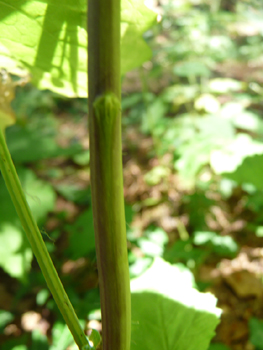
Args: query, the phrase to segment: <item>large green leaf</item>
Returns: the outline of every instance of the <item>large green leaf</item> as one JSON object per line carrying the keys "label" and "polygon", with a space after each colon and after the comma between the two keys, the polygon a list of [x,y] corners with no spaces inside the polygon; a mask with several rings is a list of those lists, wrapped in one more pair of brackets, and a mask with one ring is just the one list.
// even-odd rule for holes
{"label": "large green leaf", "polygon": [[182,271],[177,267],[169,264],[157,257],[152,266],[142,275],[131,282],[132,298],[132,333],[131,350],[148,350],[152,349],[165,350],[206,350],[214,334],[214,330],[219,321],[218,319],[221,312],[216,306],[216,298],[210,294],[201,293],[193,288],[193,278],[190,272],[186,270]]}
{"label": "large green leaf", "polygon": [[[70,97],[78,96],[87,97],[87,40],[86,21],[87,15],[86,0],[67,0],[60,2],[53,0],[19,0],[13,1],[11,6],[8,0],[1,2],[0,27],[0,54],[1,66],[15,72],[18,67],[26,68],[31,74],[33,83],[41,89],[49,89]],[[153,23],[156,15],[145,6],[143,0],[122,0],[121,19],[121,39],[122,49],[121,54],[122,74],[140,65],[146,60],[150,58],[151,52],[142,37],[143,32]]]}
{"label": "large green leaf", "polygon": [[[14,207],[6,188],[3,180],[1,176],[0,181],[0,202],[5,204],[1,206],[0,217],[0,266],[13,277],[22,278],[29,269],[32,258],[32,253],[22,228]],[[47,213],[53,209],[55,201],[55,193],[52,186],[38,179],[32,171],[27,169],[19,169],[18,174],[27,198],[29,204],[36,220],[41,225],[44,221],[46,219]]]}

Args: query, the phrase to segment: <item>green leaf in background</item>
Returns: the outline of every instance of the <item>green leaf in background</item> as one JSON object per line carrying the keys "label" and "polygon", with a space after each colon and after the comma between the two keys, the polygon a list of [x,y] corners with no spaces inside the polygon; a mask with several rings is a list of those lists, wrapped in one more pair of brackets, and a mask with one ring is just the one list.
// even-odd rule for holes
{"label": "green leaf in background", "polygon": [[50,350],[65,350],[71,343],[72,345],[72,336],[66,324],[58,322],[56,322],[53,327],[52,330],[52,344],[49,349]]}
{"label": "green leaf in background", "polygon": [[12,350],[28,350],[27,346],[25,345],[18,345],[14,347],[13,346]]}
{"label": "green leaf in background", "polygon": [[136,257],[130,253],[129,256],[129,260],[133,260],[134,263],[129,266],[129,268],[130,278],[134,278],[140,275],[144,272],[145,272],[148,267],[152,264],[153,258],[151,257],[144,257],[140,258]]}
{"label": "green leaf in background", "polygon": [[196,100],[194,105],[196,110],[203,111],[209,113],[216,113],[220,108],[220,104],[217,98],[211,94],[201,94]]}
{"label": "green leaf in background", "polygon": [[31,249],[27,244],[25,235],[21,232],[21,228],[11,224],[5,224],[1,223],[0,230],[0,266],[8,273],[13,277],[19,278],[23,278],[26,271],[30,270],[30,265],[32,258],[32,253]]}
{"label": "green leaf in background", "polygon": [[89,150],[84,150],[84,151],[78,154],[77,154],[73,157],[73,161],[77,164],[83,166],[85,166],[89,164],[90,160],[90,154]]}
{"label": "green leaf in background", "polygon": [[233,91],[238,91],[243,89],[245,84],[244,83],[234,79],[228,78],[216,78],[210,80],[208,85],[211,92],[219,93],[224,94],[222,93],[227,93]]}
{"label": "green leaf in background", "polygon": [[209,69],[207,67],[203,62],[193,61],[191,62],[185,62],[178,65],[174,67],[174,72],[177,76],[184,77],[209,77],[211,73]]}
{"label": "green leaf in background", "polygon": [[96,349],[97,349],[97,348],[101,342],[101,338],[100,334],[97,330],[93,329],[92,330],[92,331],[89,337],[89,342],[90,340],[93,344],[93,348]]}
{"label": "green leaf in background", "polygon": [[263,226],[259,226],[256,228],[256,232],[255,233],[257,237],[263,237]]}
{"label": "green leaf in background", "polygon": [[[76,155],[82,152],[83,150],[82,146],[78,143],[74,143],[70,144],[67,148],[63,148],[59,146],[55,138],[55,134],[47,133],[41,127],[41,138],[40,135],[40,129],[38,123],[33,123],[23,127],[16,125],[7,129],[6,134],[7,144],[12,157],[13,161],[17,163],[24,163],[33,162],[38,160],[61,156],[67,157]],[[51,130],[55,132],[55,129]]]}
{"label": "green leaf in background", "polygon": [[246,157],[258,154],[263,154],[263,143],[253,140],[249,135],[240,133],[233,140],[226,143],[225,146],[220,149],[212,151],[210,159],[210,163],[212,168],[216,174],[230,173],[234,172],[243,161]]}
{"label": "green leaf in background", "polygon": [[[12,5],[7,1],[1,2],[0,31],[1,35],[0,54],[1,66],[13,73],[18,73],[18,67],[22,67],[31,73],[33,82],[39,89],[50,89],[68,97],[87,97],[87,33],[86,29],[87,15],[87,0],[66,0],[61,3],[57,3],[52,0],[39,1],[33,0],[17,0]],[[151,57],[151,52],[141,36],[151,26],[157,15],[146,7],[143,0],[123,0],[121,14],[121,42],[122,46],[121,55],[122,74],[140,65]]]}
{"label": "green leaf in background", "polygon": [[9,349],[16,350],[28,350],[28,347],[25,345],[28,341],[29,335],[27,334],[25,334],[20,337],[12,337],[12,339],[8,340],[2,344],[1,345],[1,350],[11,350]]}
{"label": "green leaf in background", "polygon": [[4,310],[0,310],[0,332],[2,333],[5,326],[9,323],[14,319],[14,315],[13,314],[9,312]]}
{"label": "green leaf in background", "polygon": [[59,194],[60,194],[65,198],[70,201],[74,202],[78,204],[86,204],[90,203],[91,199],[91,195],[90,188],[82,188],[77,184],[59,184],[55,186],[55,187]]}
{"label": "green leaf in background", "polygon": [[231,121],[233,125],[237,128],[261,134],[263,133],[263,122],[260,116],[260,115],[257,114],[253,112],[245,110],[244,106],[240,103],[236,102],[230,102],[223,105],[220,111],[220,116],[227,120]]}
{"label": "green leaf in background", "polygon": [[131,281],[132,299],[132,331],[131,350],[148,350],[153,349],[164,350],[206,350],[214,333],[215,328],[219,321],[221,310],[216,307],[216,298],[210,294],[204,294],[199,292],[193,288],[193,279],[192,274],[188,271],[181,271],[178,267],[170,265],[157,257],[151,267],[143,274],[139,277]]}
{"label": "green leaf in background", "polygon": [[[1,207],[0,216],[0,266],[13,277],[23,278],[29,269],[32,258],[32,252],[24,233],[4,182],[2,178],[0,178],[0,202],[5,204]],[[35,174],[29,169],[20,168],[17,171],[28,202],[35,218],[40,225],[44,223],[48,212],[53,210],[55,201],[55,193],[51,185],[37,178]]]}
{"label": "green leaf in background", "polygon": [[208,350],[230,350],[230,348],[224,344],[222,343],[213,343],[209,346]]}
{"label": "green leaf in background", "polygon": [[144,114],[143,112],[142,119],[142,124],[141,129],[143,133],[154,133],[155,129],[164,117],[167,110],[168,109],[162,98],[156,98],[150,103],[148,103],[147,109]]}
{"label": "green leaf in background", "polygon": [[234,172],[228,173],[223,173],[222,175],[234,181],[239,184],[243,184],[246,183],[251,184],[257,188],[258,190],[262,190],[263,188],[263,181],[262,177],[263,171],[263,154],[258,155],[250,156],[244,158],[243,163],[238,166]]}
{"label": "green leaf in background", "polygon": [[[198,117],[192,118],[192,124],[195,129],[191,138],[183,141],[176,149],[176,153],[179,159],[175,163],[175,167],[178,171],[183,181],[194,182],[196,176],[203,166],[209,164],[211,153],[219,148],[221,148],[227,143],[231,142],[234,137],[234,128],[230,121],[226,119],[211,115],[209,115],[202,117]],[[182,123],[181,128],[185,127]],[[179,136],[180,139],[183,136]]]}
{"label": "green leaf in background", "polygon": [[179,240],[173,244],[171,248],[166,249],[163,255],[163,258],[167,261],[171,263],[184,262],[190,268],[194,268],[202,264],[208,255],[208,252],[205,251],[199,248],[194,248],[190,241],[190,240],[185,241]]}
{"label": "green leaf in background", "polygon": [[36,301],[37,305],[41,305],[41,306],[45,304],[47,300],[50,296],[50,291],[47,289],[43,289],[39,291],[36,296]]}
{"label": "green leaf in background", "polygon": [[215,232],[204,231],[200,231],[194,233],[193,243],[198,246],[203,245],[207,245],[211,247],[212,251],[213,251],[218,254],[224,256],[228,256],[232,257],[236,254],[238,250],[238,246],[237,244],[232,237],[228,236],[221,236],[215,233]]}
{"label": "green leaf in background", "polygon": [[157,16],[154,12],[150,10],[144,5],[145,1],[141,0],[121,0],[121,69],[122,75],[129,71],[139,66],[144,62],[150,59],[152,54],[150,48],[142,38],[142,34],[154,24]]}
{"label": "green leaf in background", "polygon": [[55,192],[50,184],[39,179],[37,177],[34,172],[29,169],[22,168],[17,170],[24,192],[25,190],[26,197],[29,205],[34,217],[38,224],[44,223],[47,217],[48,212],[51,212],[54,208],[56,196]]}
{"label": "green leaf in background", "polygon": [[34,329],[32,333],[32,344],[30,350],[49,350],[49,346],[48,341],[46,336],[39,331],[40,330]]}
{"label": "green leaf in background", "polygon": [[158,227],[151,227],[146,230],[143,237],[140,237],[137,242],[138,245],[144,254],[145,254],[152,257],[158,256],[162,256],[163,254],[165,245],[168,243],[168,237],[166,233],[162,228]]}
{"label": "green leaf in background", "polygon": [[69,242],[68,253],[71,259],[76,260],[79,258],[86,256],[90,253],[94,252],[95,248],[95,238],[94,234],[93,221],[92,211],[93,210],[89,209],[79,216],[77,220],[72,225],[66,225],[65,229],[69,232]]}
{"label": "green leaf in background", "polygon": [[250,339],[249,339],[251,343],[255,346],[257,350],[262,350],[263,348],[263,321],[252,317],[249,321]]}

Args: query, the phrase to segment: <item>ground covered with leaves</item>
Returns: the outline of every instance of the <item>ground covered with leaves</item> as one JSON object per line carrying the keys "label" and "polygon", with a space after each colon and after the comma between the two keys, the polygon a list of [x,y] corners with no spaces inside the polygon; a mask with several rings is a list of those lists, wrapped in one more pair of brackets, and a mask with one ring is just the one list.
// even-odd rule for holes
{"label": "ground covered with leaves", "polygon": [[[185,271],[192,272],[197,290],[214,294],[222,311],[221,320],[209,349],[263,350],[263,216],[263,167],[262,70],[263,66],[262,23],[263,11],[258,1],[233,1],[210,2],[200,1],[170,1],[148,2],[158,14],[159,23],[144,35],[153,51],[153,59],[123,77],[123,146],[124,188],[130,273],[131,278],[139,276],[152,264],[154,258],[159,257]],[[88,333],[92,327],[101,331],[99,298],[89,181],[89,148],[87,114],[87,101],[83,99],[64,99],[48,91],[39,91],[29,84],[18,88],[13,105],[17,118],[17,124],[7,129],[7,142],[31,208],[37,220],[46,244],[71,300]],[[0,196],[0,222],[6,223],[0,230],[0,343],[3,350],[74,349],[71,337],[49,292],[26,240],[1,177]]]}

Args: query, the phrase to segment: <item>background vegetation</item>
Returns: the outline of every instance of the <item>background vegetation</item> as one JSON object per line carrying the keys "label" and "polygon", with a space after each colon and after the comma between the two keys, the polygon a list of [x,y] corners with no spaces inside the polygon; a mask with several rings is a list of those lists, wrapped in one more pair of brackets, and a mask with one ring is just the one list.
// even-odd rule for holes
{"label": "background vegetation", "polygon": [[[220,323],[209,349],[263,349],[263,247],[263,180],[263,121],[262,117],[263,9],[261,2],[256,0],[218,1],[192,0],[173,1],[147,1],[158,14],[158,23],[143,35],[153,52],[153,57],[141,67],[126,74],[123,78],[123,155],[126,213],[130,271],[131,278],[137,277],[148,268],[156,257],[177,265],[194,284],[197,290],[214,294],[218,300],[218,306],[223,310]],[[83,99],[66,99],[47,90],[41,91],[29,84],[16,88],[16,96],[12,104],[18,123],[7,129],[7,141],[30,205],[41,229],[47,246],[77,313],[87,328],[101,329],[99,300],[89,183],[89,143],[87,135],[87,101]],[[0,220],[1,224],[0,247],[0,342],[2,350],[73,349],[71,337],[49,292],[26,240],[3,182],[0,177]],[[157,283],[166,283],[157,276]],[[52,345],[47,344],[46,334]]]}

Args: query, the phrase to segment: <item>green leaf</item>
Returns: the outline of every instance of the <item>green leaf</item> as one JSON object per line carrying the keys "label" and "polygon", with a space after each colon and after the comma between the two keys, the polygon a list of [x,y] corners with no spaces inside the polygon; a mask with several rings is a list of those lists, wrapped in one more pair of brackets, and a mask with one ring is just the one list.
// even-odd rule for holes
{"label": "green leaf", "polygon": [[77,154],[73,157],[73,161],[77,164],[83,166],[88,165],[90,161],[90,154],[89,150],[86,150],[82,152],[78,154]]}
{"label": "green leaf", "polygon": [[[63,350],[67,349],[78,350],[78,346],[74,343],[71,332],[70,332],[68,327],[64,322],[62,323],[59,321],[54,324],[54,325],[52,329],[52,344],[49,348],[49,350]],[[83,320],[80,320],[81,327],[84,328],[84,324],[85,324]]]}
{"label": "green leaf", "polygon": [[199,76],[204,77],[209,77],[211,73],[209,69],[207,67],[203,62],[193,61],[191,62],[185,62],[174,67],[174,73],[179,76],[182,77],[195,77]]}
{"label": "green leaf", "polygon": [[202,94],[196,99],[195,103],[195,107],[197,110],[204,111],[208,113],[215,113],[219,110],[220,106],[218,99],[216,99],[213,95],[209,94]]}
{"label": "green leaf", "polygon": [[222,94],[231,92],[232,91],[237,91],[242,90],[245,86],[246,85],[242,82],[229,78],[216,78],[209,81],[209,88],[211,92],[220,93]]}
{"label": "green leaf", "polygon": [[36,296],[36,301],[37,305],[44,305],[49,297],[50,295],[50,291],[47,289],[43,289],[39,291]]}
{"label": "green leaf", "polygon": [[89,337],[89,342],[90,340],[93,344],[93,348],[96,349],[99,345],[101,342],[101,338],[100,334],[97,330],[93,329],[92,330],[92,331]]}
{"label": "green leaf", "polygon": [[50,348],[50,350],[65,350],[72,342],[72,336],[68,328],[64,323],[56,322],[52,330],[52,336],[53,340],[52,345]]}
{"label": "green leaf", "polygon": [[141,0],[122,0],[121,3],[121,69],[122,75],[129,71],[139,66],[144,62],[150,59],[152,54],[151,50],[144,40],[143,41],[142,35],[156,20],[157,14],[150,10],[144,5],[145,1]]}
{"label": "green leaf", "polygon": [[208,350],[230,350],[230,348],[224,344],[222,343],[213,343],[209,346]]}
{"label": "green leaf", "polygon": [[178,154],[179,158],[175,163],[175,167],[178,171],[184,181],[190,180],[190,182],[194,180],[196,176],[203,166],[209,164],[211,154],[213,154],[214,150],[222,147],[233,139],[234,135],[234,129],[229,120],[218,118],[218,116],[207,116],[203,117],[192,118],[192,122],[195,126],[197,130],[190,139],[185,140],[182,144],[177,147],[176,153]]}
{"label": "green leaf", "polygon": [[0,310],[0,331],[2,332],[4,327],[14,319],[14,315],[10,312],[4,310]]}
{"label": "green leaf", "polygon": [[198,266],[204,261],[208,254],[207,252],[201,249],[193,247],[193,246],[189,240],[187,241],[186,241],[179,240],[174,243],[172,247],[166,250],[165,251],[163,257],[165,260],[171,263],[176,263],[181,261],[185,263],[190,268]]}
{"label": "green leaf", "polygon": [[250,338],[250,342],[259,350],[262,350],[263,348],[263,320],[260,320],[256,318],[251,318],[249,321]]}
{"label": "green leaf", "polygon": [[216,174],[229,173],[234,172],[246,157],[258,154],[263,154],[263,143],[255,141],[248,135],[244,134],[238,134],[235,139],[227,143],[219,150],[215,150],[211,153],[210,162],[211,165]]}
{"label": "green leaf", "polygon": [[28,334],[24,334],[20,337],[14,337],[11,339],[6,341],[1,344],[1,350],[11,350],[9,349],[16,350],[28,350],[28,346],[24,344],[28,343]]}
{"label": "green leaf", "polygon": [[240,165],[236,168],[234,172],[230,173],[224,173],[221,175],[225,176],[239,184],[249,183],[256,187],[259,191],[263,189],[262,175],[263,171],[263,154],[259,154],[261,155],[257,155],[246,157]]}
{"label": "green leaf", "polygon": [[30,265],[32,258],[32,252],[29,246],[26,244],[24,235],[19,228],[14,225],[10,224],[1,224],[0,229],[0,266],[8,273],[13,277],[20,278],[24,276],[25,272],[30,269]]}
{"label": "green leaf", "polygon": [[148,350],[152,349],[165,350],[206,350],[212,337],[213,337],[215,328],[218,323],[221,312],[216,306],[216,300],[213,295],[200,293],[193,287],[193,279],[192,274],[188,271],[181,272],[180,269],[165,262],[158,257],[149,269],[141,276],[131,281],[132,299],[132,331],[131,350]]}
{"label": "green leaf", "polygon": [[[32,258],[32,252],[27,240],[4,182],[2,178],[0,178],[0,202],[5,204],[1,207],[0,216],[0,266],[13,277],[21,278],[25,277],[26,272],[30,269],[30,265]],[[27,200],[35,218],[39,224],[43,224],[49,211],[53,210],[55,201],[55,193],[51,185],[41,180],[37,179],[36,175],[30,170],[21,168],[17,170],[22,186],[25,191]]]}
{"label": "green leaf", "polygon": [[95,237],[94,233],[93,220],[92,211],[93,210],[89,209],[79,216],[75,223],[71,225],[66,225],[66,230],[70,233],[69,238],[69,242],[68,253],[71,259],[76,260],[81,257],[86,256],[90,253],[94,252],[95,248]]}
{"label": "green leaf", "polygon": [[[149,257],[144,257],[140,258],[132,256],[133,260],[134,258],[134,262],[129,268],[130,278],[133,278],[138,276],[142,274],[152,263],[153,259]],[[129,255],[129,258],[131,258],[131,255]]]}
{"label": "green leaf", "polygon": [[[63,148],[59,146],[56,140],[55,128],[52,130],[47,121],[41,125],[35,122],[29,124],[24,127],[17,125],[7,129],[6,133],[6,137],[9,150],[11,154],[13,161],[17,163],[24,163],[33,162],[38,160],[61,156],[67,157],[75,155],[83,151],[82,146],[78,143],[74,143],[70,144],[67,148]],[[40,138],[39,132],[40,127],[43,131]],[[45,127],[49,129],[48,132],[44,131]]]}
{"label": "green leaf", "polygon": [[[31,0],[17,0],[11,7],[9,1],[4,1],[1,5],[0,30],[1,35],[0,54],[1,66],[15,73],[18,67],[23,67],[31,73],[33,82],[39,89],[49,89],[70,97],[78,96],[87,97],[87,0],[66,0],[58,4],[52,0],[41,1]],[[146,7],[143,0],[123,0],[121,12],[121,62],[123,74],[128,71],[140,65],[152,55],[142,37],[143,32],[148,29],[157,15]]]}
{"label": "green leaf", "polygon": [[231,257],[236,254],[238,250],[238,246],[237,244],[232,237],[228,236],[221,236],[213,232],[204,231],[194,232],[194,236],[193,243],[196,245],[209,245],[215,253],[225,256],[229,256]]}
{"label": "green leaf", "polygon": [[18,170],[18,174],[22,184],[23,189],[25,192],[27,199],[29,205],[34,217],[38,224],[42,224],[45,222],[48,212],[52,211],[54,207],[56,197],[55,192],[50,184],[39,179],[37,177],[34,172],[28,169],[22,169],[22,168]]}
{"label": "green leaf", "polygon": [[153,257],[157,256],[161,256],[163,255],[164,247],[168,242],[168,237],[166,233],[162,228],[157,227],[154,227],[147,229],[145,233],[144,232],[144,237],[140,237],[137,242],[139,246],[143,253],[149,256]]}
{"label": "green leaf", "polygon": [[78,204],[86,204],[90,202],[91,197],[90,188],[82,188],[77,184],[65,184],[61,183],[63,184],[59,184],[56,186],[56,190],[65,198],[70,201],[72,201]]}
{"label": "green leaf", "polygon": [[30,350],[48,350],[49,348],[49,346],[48,341],[46,336],[42,334],[39,330],[35,329],[32,333],[32,344]]}
{"label": "green leaf", "polygon": [[263,226],[259,226],[256,228],[256,232],[255,233],[257,237],[263,237]]}
{"label": "green leaf", "polygon": [[240,101],[240,103],[236,102],[229,102],[222,106],[220,113],[220,116],[231,121],[235,127],[241,129],[255,132],[256,133],[261,133],[262,135],[263,129],[263,123],[260,116],[255,113],[248,111],[245,110],[244,107]]}

